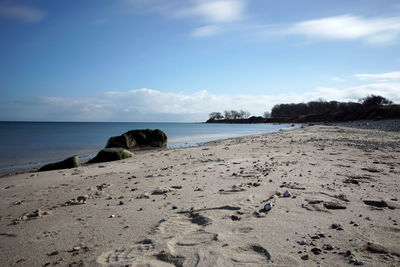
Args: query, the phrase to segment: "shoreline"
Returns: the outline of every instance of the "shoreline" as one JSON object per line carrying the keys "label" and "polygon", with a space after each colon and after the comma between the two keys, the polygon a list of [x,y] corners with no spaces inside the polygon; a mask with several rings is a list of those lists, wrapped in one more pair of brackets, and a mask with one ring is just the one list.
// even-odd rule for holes
{"label": "shoreline", "polygon": [[[250,136],[261,134],[265,133],[257,133],[255,134],[246,134],[242,135],[232,134],[205,135],[197,136],[191,139],[187,137],[185,138],[175,138],[170,141],[172,144],[166,147],[167,150],[172,149],[188,147],[193,147],[200,146],[209,142],[217,140],[223,140],[231,138]],[[3,166],[0,166],[0,178],[2,177],[19,173],[32,172],[38,169],[42,166],[46,164],[52,163],[63,160],[64,158],[59,157],[58,159],[48,160],[40,160],[23,163],[11,164]],[[82,166],[86,166],[86,163],[90,158],[95,156],[98,152],[91,153],[87,153],[82,154],[78,153],[74,154],[80,158],[82,162]],[[283,130],[294,130],[299,127],[300,124],[293,125],[287,124],[281,124],[286,126],[290,129],[280,129],[273,131],[267,133],[277,132]],[[147,150],[147,149],[142,150],[132,151],[135,153]],[[87,151],[87,149],[81,151]],[[72,154],[68,156],[72,156]]]}
{"label": "shoreline", "polygon": [[[361,262],[368,266],[390,266],[400,264],[400,248],[397,241],[400,237],[400,220],[398,194],[400,187],[397,180],[400,173],[400,133],[335,126],[314,125],[295,130],[232,138],[205,143],[201,146],[137,153],[133,159],[89,165],[74,169],[36,173],[25,173],[4,177],[0,181],[0,234],[1,261],[6,265],[22,266],[51,264],[96,266],[155,265],[195,266],[196,261],[208,266],[283,266],[308,266],[312,265],[341,266]],[[266,213],[263,208],[268,202],[272,208]],[[286,190],[291,195],[284,198]]]}

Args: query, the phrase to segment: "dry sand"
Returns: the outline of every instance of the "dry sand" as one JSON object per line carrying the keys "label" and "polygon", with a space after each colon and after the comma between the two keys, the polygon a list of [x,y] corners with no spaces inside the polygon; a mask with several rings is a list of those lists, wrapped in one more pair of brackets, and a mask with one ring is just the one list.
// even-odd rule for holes
{"label": "dry sand", "polygon": [[[400,214],[399,209],[400,133],[329,126],[313,126],[293,131],[230,139],[209,143],[199,147],[139,152],[132,159],[109,163],[86,166],[75,169],[37,173],[26,173],[0,178],[0,261],[2,266],[257,266],[341,266],[363,264],[367,266],[400,266]],[[263,208],[268,202],[273,206],[267,213]],[[282,193],[289,191],[288,198]]]}

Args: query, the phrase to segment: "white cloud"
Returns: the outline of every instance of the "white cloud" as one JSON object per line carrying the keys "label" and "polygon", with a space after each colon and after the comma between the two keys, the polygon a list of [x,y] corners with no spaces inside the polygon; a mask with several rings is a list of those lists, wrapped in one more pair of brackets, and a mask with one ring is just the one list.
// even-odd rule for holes
{"label": "white cloud", "polygon": [[311,20],[303,21],[288,25],[278,27],[279,34],[288,35],[299,35],[312,38],[326,39],[351,40],[359,39],[374,44],[386,44],[398,39],[400,32],[400,17],[368,18],[346,14],[348,15],[343,15]]}
{"label": "white cloud", "polygon": [[24,5],[8,4],[0,4],[0,18],[4,19],[15,20],[27,23],[35,23],[40,21],[44,19],[46,15],[45,12],[40,9],[37,8]]}
{"label": "white cloud", "polygon": [[147,12],[153,12],[158,13],[170,18],[179,19],[184,19],[198,25],[191,31],[191,36],[198,37],[204,37],[214,35],[223,32],[223,30],[231,24],[236,23],[242,20],[246,17],[245,11],[248,0],[188,0],[184,1],[178,0],[124,0],[128,6],[133,6],[135,11],[139,10],[143,10]]}
{"label": "white cloud", "polygon": [[249,110],[254,115],[261,115],[265,111],[270,110],[275,104],[284,103],[293,103],[306,102],[322,98],[328,101],[332,100],[343,101],[356,101],[370,94],[380,95],[388,98],[396,103],[400,103],[400,82],[385,83],[375,83],[349,87],[337,88],[320,87],[311,91],[300,93],[288,93],[273,95],[250,95],[246,94],[232,95],[214,94],[204,90],[189,94],[181,92],[164,92],[146,88],[127,91],[110,91],[97,96],[83,98],[43,97],[17,102],[12,105],[0,105],[0,119],[5,120],[55,120],[78,121],[203,121],[207,119],[209,113],[213,111],[221,111],[235,109]]}
{"label": "white cloud", "polygon": [[360,80],[376,80],[383,81],[396,80],[400,80],[400,72],[387,72],[389,73],[373,74],[356,74],[353,76]]}
{"label": "white cloud", "polygon": [[214,35],[220,32],[221,28],[215,25],[206,25],[208,26],[204,26],[196,28],[192,31],[192,36],[197,37],[205,37]]}
{"label": "white cloud", "polygon": [[340,77],[331,77],[330,79],[333,81],[339,82],[343,82],[346,80]]}
{"label": "white cloud", "polygon": [[210,0],[206,1],[194,1],[192,6],[188,8],[178,10],[175,15],[179,17],[199,17],[200,19],[209,23],[222,23],[236,21],[242,19],[244,16],[245,1],[241,0]]}

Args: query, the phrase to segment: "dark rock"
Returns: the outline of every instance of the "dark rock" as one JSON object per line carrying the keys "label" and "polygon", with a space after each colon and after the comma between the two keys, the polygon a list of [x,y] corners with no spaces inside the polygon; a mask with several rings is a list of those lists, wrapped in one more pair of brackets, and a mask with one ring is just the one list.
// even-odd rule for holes
{"label": "dark rock", "polygon": [[106,148],[102,150],[94,157],[94,158],[87,162],[89,163],[93,163],[106,162],[120,160],[132,157],[133,155],[131,152],[125,149],[121,148]]}
{"label": "dark rock", "polygon": [[322,250],[318,248],[312,248],[311,251],[312,252],[316,255],[323,253],[322,252]]}
{"label": "dark rock", "polygon": [[335,223],[331,225],[331,229],[342,230],[343,230],[343,227],[339,224],[338,224]]}
{"label": "dark rock", "polygon": [[54,170],[65,169],[75,168],[80,166],[80,162],[77,156],[73,156],[61,161],[57,162],[48,164],[43,166],[38,170],[39,172],[46,171]]}
{"label": "dark rock", "polygon": [[334,246],[329,244],[325,244],[323,247],[324,250],[333,250],[334,248]]}
{"label": "dark rock", "polygon": [[385,208],[383,207],[388,207],[388,205],[386,201],[380,200],[364,200],[363,202],[367,205],[376,207]]}
{"label": "dark rock", "polygon": [[125,133],[119,136],[110,137],[107,143],[106,148],[118,147],[120,148],[131,149],[143,147],[165,147],[167,143],[167,138],[166,134],[162,131],[158,129],[154,130],[150,129],[143,129],[139,130],[132,130]]}
{"label": "dark rock", "polygon": [[309,256],[308,255],[304,255],[300,258],[303,260],[308,260],[309,258]]}
{"label": "dark rock", "polygon": [[304,245],[308,245],[308,244],[305,240],[301,240],[297,242],[298,244],[303,246]]}
{"label": "dark rock", "polygon": [[231,219],[234,221],[239,221],[241,218],[240,217],[235,215],[231,215]]}

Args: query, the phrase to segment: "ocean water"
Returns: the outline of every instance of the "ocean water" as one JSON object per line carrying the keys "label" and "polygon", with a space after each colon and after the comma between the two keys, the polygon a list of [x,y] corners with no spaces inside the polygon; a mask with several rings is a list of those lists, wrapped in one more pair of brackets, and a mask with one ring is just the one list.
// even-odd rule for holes
{"label": "ocean water", "polygon": [[249,135],[279,131],[281,129],[291,129],[290,125],[256,124],[215,124],[193,123],[125,123],[103,122],[0,122],[0,171],[5,171],[28,167],[63,159],[72,155],[77,155],[83,158],[92,156],[104,147],[109,137],[119,135],[129,130],[150,128],[151,129],[159,129],[165,132],[168,137],[168,148],[197,145],[203,142],[211,141],[225,138]]}

